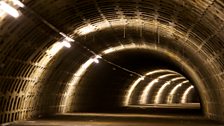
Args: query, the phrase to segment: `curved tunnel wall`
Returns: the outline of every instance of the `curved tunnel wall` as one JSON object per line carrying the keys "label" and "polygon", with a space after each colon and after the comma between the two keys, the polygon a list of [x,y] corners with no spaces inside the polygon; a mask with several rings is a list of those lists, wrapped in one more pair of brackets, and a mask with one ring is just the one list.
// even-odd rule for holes
{"label": "curved tunnel wall", "polygon": [[[208,118],[218,120],[223,120],[223,102],[224,98],[223,89],[223,72],[224,68],[223,55],[223,25],[224,16],[223,13],[223,2],[219,0],[211,1],[167,1],[163,0],[157,1],[102,1],[76,1],[70,0],[56,1],[50,0],[46,1],[42,0],[24,0],[23,2],[28,8],[20,8],[21,16],[15,19],[6,14],[1,16],[0,45],[0,79],[1,111],[0,113],[1,123],[32,118],[44,113],[49,114],[63,111],[66,105],[64,104],[67,97],[66,91],[71,90],[66,88],[73,84],[68,83],[82,64],[90,58],[93,54],[80,47],[78,43],[72,43],[73,47],[68,50],[62,49],[57,55],[52,55],[47,53],[54,43],[60,40],[61,36],[40,19],[44,19],[64,33],[71,34],[76,40],[97,53],[105,49],[119,45],[124,45],[128,43],[145,44],[154,44],[153,48],[166,48],[178,54],[182,60],[190,66],[190,71],[183,67],[183,71],[192,81],[198,89],[201,97],[205,114]],[[33,10],[43,18],[39,18],[28,10]],[[78,76],[82,80],[92,77]],[[196,74],[199,78],[194,78]],[[71,106],[68,108],[73,108],[76,106]]]}

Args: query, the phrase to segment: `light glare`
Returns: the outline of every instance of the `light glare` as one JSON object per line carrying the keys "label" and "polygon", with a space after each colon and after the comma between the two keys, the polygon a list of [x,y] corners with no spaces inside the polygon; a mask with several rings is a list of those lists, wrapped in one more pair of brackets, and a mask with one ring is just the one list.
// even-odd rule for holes
{"label": "light glare", "polygon": [[99,59],[102,58],[101,56],[97,55],[92,59],[95,63],[99,63]]}
{"label": "light glare", "polygon": [[106,54],[111,53],[115,50],[112,48],[110,48],[108,49],[104,51],[103,50],[103,54]]}
{"label": "light glare", "polygon": [[80,29],[79,30],[80,34],[83,35],[90,33],[94,31],[95,31],[95,27],[91,25],[88,25]]}
{"label": "light glare", "polygon": [[182,97],[181,102],[182,103],[186,103],[187,101],[187,97],[190,92],[194,87],[192,84],[191,86],[186,89]]}
{"label": "light glare", "polygon": [[7,13],[15,18],[18,18],[20,15],[18,11],[14,8],[8,4],[3,1],[0,1],[0,8]]}
{"label": "light glare", "polygon": [[125,97],[124,105],[127,106],[129,103],[130,98],[133,91],[138,84],[142,79],[140,78],[138,78],[129,88],[127,93]]}
{"label": "light glare", "polygon": [[52,47],[48,50],[47,51],[48,54],[54,56],[56,54],[62,49],[63,45],[61,42],[57,42],[53,44]]}
{"label": "light glare", "polygon": [[172,103],[173,101],[173,99],[174,95],[179,88],[184,84],[190,82],[187,80],[184,81],[175,86],[171,91],[168,96],[167,103]]}
{"label": "light glare", "polygon": [[160,103],[160,99],[163,91],[167,86],[171,84],[171,81],[169,81],[164,84],[162,86],[157,93],[157,94],[154,101],[155,104],[159,104]]}
{"label": "light glare", "polygon": [[17,0],[12,0],[12,2],[20,7],[24,8],[25,6],[21,1]]}
{"label": "light glare", "polygon": [[64,47],[70,48],[71,46],[71,44],[67,41],[63,41],[62,43]]}
{"label": "light glare", "polygon": [[61,32],[58,33],[63,36],[64,37],[66,37],[63,39],[69,42],[74,42],[75,40],[65,34]]}
{"label": "light glare", "polygon": [[94,62],[98,64],[99,62],[100,61],[96,58],[92,59],[94,60]]}
{"label": "light glare", "polygon": [[162,75],[156,78],[149,83],[148,84],[143,91],[140,97],[140,104],[146,104],[148,96],[148,94],[151,90],[151,89],[154,85],[160,81],[160,79],[161,79],[172,76],[176,75],[178,74],[164,74],[166,75]]}

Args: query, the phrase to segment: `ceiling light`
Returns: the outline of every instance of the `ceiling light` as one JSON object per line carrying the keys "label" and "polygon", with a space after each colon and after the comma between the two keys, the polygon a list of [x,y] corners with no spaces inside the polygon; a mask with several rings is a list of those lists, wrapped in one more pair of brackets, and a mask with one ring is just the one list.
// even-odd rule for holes
{"label": "ceiling light", "polygon": [[141,76],[140,79],[143,80],[145,79],[145,76]]}
{"label": "ceiling light", "polygon": [[0,1],[0,8],[7,13],[15,18],[19,17],[20,15],[18,11],[14,8],[8,4],[3,1]]}
{"label": "ceiling light", "polygon": [[69,42],[65,40],[63,42],[62,40],[62,45],[67,48],[70,48],[71,46],[70,42]]}
{"label": "ceiling light", "polygon": [[94,59],[95,64],[96,63],[99,63],[99,60],[98,59]]}
{"label": "ceiling light", "polygon": [[24,8],[25,6],[21,1],[17,0],[12,0],[12,2],[20,7]]}
{"label": "ceiling light", "polygon": [[72,42],[76,41],[65,34],[61,32],[58,33],[63,36],[64,37],[66,37],[64,39],[70,42]]}
{"label": "ceiling light", "polygon": [[97,56],[95,58],[99,59],[103,58],[99,55],[95,55]]}
{"label": "ceiling light", "polygon": [[93,57],[93,61],[96,63],[99,63],[99,59],[103,57],[100,57],[102,56],[96,55],[94,59]]}

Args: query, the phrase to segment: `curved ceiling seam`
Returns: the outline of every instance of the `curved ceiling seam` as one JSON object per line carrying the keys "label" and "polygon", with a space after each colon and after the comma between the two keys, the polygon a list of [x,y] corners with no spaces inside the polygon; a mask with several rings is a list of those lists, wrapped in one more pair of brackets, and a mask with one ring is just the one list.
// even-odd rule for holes
{"label": "curved ceiling seam", "polygon": [[199,17],[200,18],[197,18],[195,23],[192,25],[191,26],[188,30],[184,38],[185,38],[185,42],[184,40],[185,43],[189,38],[189,34],[193,29],[196,25],[198,23],[199,23],[204,16],[209,7],[214,4],[215,0],[212,0],[212,1],[203,11]]}
{"label": "curved ceiling seam", "polygon": [[203,51],[201,50],[204,45],[208,42],[209,42],[210,38],[211,39],[219,33],[223,31],[224,27],[224,21],[220,26],[217,31],[216,31],[210,36],[205,40],[204,39],[203,43],[200,43],[202,44],[198,46],[198,50],[196,50],[196,52]]}

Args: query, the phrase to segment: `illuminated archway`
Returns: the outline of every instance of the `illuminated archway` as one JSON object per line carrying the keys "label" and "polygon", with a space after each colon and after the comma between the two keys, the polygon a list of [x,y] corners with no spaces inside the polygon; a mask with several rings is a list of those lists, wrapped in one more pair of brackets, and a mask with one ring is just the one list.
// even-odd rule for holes
{"label": "illuminated archway", "polygon": [[[103,57],[103,55],[109,54],[110,53],[117,52],[125,50],[142,49],[153,51],[166,55],[172,59],[184,69],[192,75],[193,75],[192,78],[194,80],[198,87],[203,88],[204,88],[202,83],[200,80],[200,78],[188,64],[177,55],[171,51],[166,50],[168,49],[161,48],[156,45],[151,44],[149,45],[143,44],[145,45],[130,44],[126,44],[128,45],[115,46],[117,47],[110,48],[102,51],[102,53],[98,54],[98,56]],[[66,91],[65,91],[67,95],[66,96],[61,102],[66,106],[63,111],[64,112],[66,112],[70,110],[71,100],[73,99],[75,91],[75,88],[79,82],[80,78],[84,75],[86,71],[92,64],[93,62],[91,57],[89,60],[82,65],[81,66],[73,76],[71,80],[68,82],[69,86]],[[138,79],[132,84],[135,86],[130,87],[130,89],[126,95],[125,98],[127,99],[123,101],[123,105],[125,106],[129,102],[129,98],[127,97],[130,97],[131,93],[134,88],[144,77],[142,74],[139,79]],[[153,71],[146,74],[147,75],[149,75],[157,72],[161,72],[164,70],[161,70],[157,71]],[[210,97],[206,95],[202,95],[203,100]],[[173,72],[173,74],[177,74],[178,73]],[[166,70],[166,71],[171,72],[170,70]],[[199,92],[202,93],[204,92]]]}

